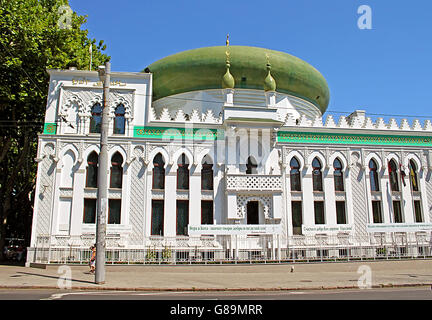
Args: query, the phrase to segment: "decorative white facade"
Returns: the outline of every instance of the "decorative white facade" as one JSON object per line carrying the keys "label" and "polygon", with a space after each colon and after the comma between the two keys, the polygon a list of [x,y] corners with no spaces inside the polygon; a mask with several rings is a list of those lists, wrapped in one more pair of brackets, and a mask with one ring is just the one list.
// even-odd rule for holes
{"label": "decorative white facade", "polygon": [[[119,153],[121,164],[110,164],[109,180],[113,178],[112,167],[122,168],[114,174],[121,183],[120,187],[110,187],[107,194],[112,204],[112,223],[107,222],[107,248],[119,252],[143,252],[140,259],[150,259],[152,252],[166,258],[166,248],[183,253],[182,258],[189,259],[205,252],[212,259],[242,259],[260,251],[267,259],[280,260],[309,256],[341,257],[352,247],[361,250],[363,256],[374,256],[384,247],[417,255],[430,254],[432,215],[432,124],[428,119],[425,123],[379,119],[374,122],[361,111],[355,111],[348,117],[321,117],[321,112],[310,102],[288,94],[248,89],[209,89],[176,95],[152,102],[152,73],[112,73],[109,99],[110,113],[109,160]],[[99,152],[99,133],[91,133],[95,105],[102,102],[102,88],[97,72],[73,70],[50,70],[50,82],[44,131],[39,137],[37,181],[31,244],[28,261],[37,261],[42,251],[50,262],[77,258],[76,250],[86,251],[95,241],[95,222],[90,215],[92,199],[96,199],[97,188],[88,186],[90,154]],[[279,224],[282,233],[262,235],[188,235],[185,224],[193,226],[208,224]],[[159,153],[162,157],[164,187],[155,189],[155,158]],[[212,186],[203,191],[202,180],[204,164],[212,164]],[[179,167],[187,168],[189,188],[178,188]],[[298,176],[293,174],[292,158],[298,161]],[[185,205],[187,216],[179,216],[179,204]],[[118,119],[116,109],[120,104],[125,108]],[[396,174],[389,171],[392,159],[396,166]],[[116,121],[121,121],[120,133],[115,133]],[[341,164],[341,171],[335,172],[335,159]],[[371,159],[378,168],[371,174]],[[162,210],[162,218],[155,210],[155,205]],[[209,205],[210,210],[203,213],[203,205]],[[397,191],[389,184],[398,182]]]}

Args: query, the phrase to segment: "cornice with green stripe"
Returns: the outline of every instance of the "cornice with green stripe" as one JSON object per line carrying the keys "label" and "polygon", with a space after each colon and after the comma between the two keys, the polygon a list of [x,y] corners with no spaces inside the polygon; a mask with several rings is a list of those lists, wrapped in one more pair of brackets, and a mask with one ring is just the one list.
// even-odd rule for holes
{"label": "cornice with green stripe", "polygon": [[283,143],[299,143],[322,144],[344,144],[367,145],[380,145],[403,146],[411,146],[432,147],[432,137],[420,136],[410,136],[388,135],[345,134],[337,133],[323,133],[299,132],[279,131],[277,135],[277,141]]}
{"label": "cornice with green stripe", "polygon": [[170,139],[178,140],[176,139],[205,140],[219,140],[224,139],[224,132],[223,130],[204,128],[180,128],[158,127],[154,127],[134,126],[134,137],[139,138],[161,139],[172,140]]}

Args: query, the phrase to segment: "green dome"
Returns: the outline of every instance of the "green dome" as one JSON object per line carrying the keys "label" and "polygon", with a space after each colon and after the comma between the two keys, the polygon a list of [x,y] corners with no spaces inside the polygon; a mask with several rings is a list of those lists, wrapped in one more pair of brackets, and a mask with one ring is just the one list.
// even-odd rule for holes
{"label": "green dome", "polygon": [[235,88],[264,90],[264,80],[268,74],[266,66],[266,54],[268,54],[271,64],[271,74],[277,84],[277,92],[289,94],[302,98],[311,102],[315,105],[324,113],[329,103],[329,90],[325,78],[312,66],[300,59],[286,53],[257,47],[239,46],[214,46],[195,49],[181,52],[161,59],[151,64],[146,70],[153,73],[153,101],[172,95],[196,90],[215,89],[222,89],[221,79],[226,72],[226,50],[230,52],[230,72],[235,80]]}

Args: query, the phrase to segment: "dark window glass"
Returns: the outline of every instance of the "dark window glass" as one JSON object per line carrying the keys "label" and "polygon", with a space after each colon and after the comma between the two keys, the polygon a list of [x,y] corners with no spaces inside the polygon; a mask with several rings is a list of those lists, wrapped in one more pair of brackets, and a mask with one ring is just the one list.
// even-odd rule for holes
{"label": "dark window glass", "polygon": [[313,170],[312,174],[313,182],[313,191],[323,191],[322,180],[321,164],[319,160],[316,158],[315,158],[312,163]]}
{"label": "dark window glass", "polygon": [[202,165],[201,176],[201,184],[202,190],[213,190],[213,166],[214,165],[205,163]]}
{"label": "dark window glass", "polygon": [[345,224],[347,223],[345,205],[345,201],[336,201],[336,206],[337,220],[337,224]]}
{"label": "dark window glass", "polygon": [[96,223],[96,199],[84,199],[84,208],[83,223],[93,224]]}
{"label": "dark window glass", "polygon": [[102,106],[98,103],[97,103],[92,107],[91,112],[90,129],[90,133],[100,133],[101,131],[102,117],[102,110],[103,110]]}
{"label": "dark window glass", "polygon": [[201,208],[202,212],[201,217],[201,224],[213,224],[213,201],[201,201]]}
{"label": "dark window glass", "polygon": [[98,155],[97,153],[93,151],[88,157],[87,162],[87,166],[86,183],[86,187],[93,188],[97,188],[98,168]]}
{"label": "dark window glass", "polygon": [[379,201],[372,201],[373,218],[373,222],[376,223],[381,223],[383,222],[381,208],[381,202]]}
{"label": "dark window glass", "polygon": [[109,199],[109,207],[108,220],[108,224],[120,224],[121,218],[121,200],[119,199]]}
{"label": "dark window glass", "polygon": [[324,207],[324,202],[322,201],[315,201],[314,204],[315,222],[315,224],[325,224]]}
{"label": "dark window glass", "polygon": [[343,175],[342,164],[340,160],[336,158],[333,164],[334,168],[334,181],[335,191],[344,191],[344,186]]}
{"label": "dark window glass", "polygon": [[370,160],[369,164],[370,174],[370,181],[371,191],[378,191],[380,190],[379,186],[378,171],[377,173],[378,168],[376,163],[374,160]]}
{"label": "dark window glass", "polygon": [[415,221],[416,222],[418,223],[423,222],[422,212],[421,207],[421,201],[419,200],[415,200],[414,203]]}
{"label": "dark window glass", "polygon": [[152,214],[151,231],[151,235],[163,236],[164,235],[163,231],[164,223],[164,201],[162,200],[152,200]]}
{"label": "dark window glass", "polygon": [[162,156],[159,152],[155,157],[153,161],[153,189],[164,189],[165,174],[165,170],[164,168],[165,164]]}
{"label": "dark window glass", "polygon": [[393,201],[393,206],[394,218],[394,222],[397,223],[402,223],[403,221],[401,206],[401,202],[399,201]]}
{"label": "dark window glass", "polygon": [[399,191],[399,187],[397,170],[397,166],[394,160],[391,160],[388,165],[389,173],[390,187],[392,191]]}
{"label": "dark window glass", "polygon": [[122,166],[123,158],[119,152],[116,152],[113,156],[111,160],[111,171],[110,188],[122,188],[122,182],[123,170]]}
{"label": "dark window glass", "polygon": [[115,110],[114,125],[114,134],[124,134],[125,132],[125,109],[124,105],[121,104],[117,106]]}
{"label": "dark window glass", "polygon": [[154,157],[153,162],[153,189],[165,189],[165,163],[163,160],[162,155],[159,153]]}
{"label": "dark window glass", "polygon": [[302,233],[302,202],[300,201],[292,201],[292,218],[293,234],[296,235],[301,235]]}
{"label": "dark window glass", "polygon": [[250,156],[247,161],[246,168],[246,174],[257,174],[257,163],[255,159],[251,156]]}
{"label": "dark window glass", "polygon": [[417,172],[417,168],[414,161],[412,160],[410,160],[409,165],[409,173],[411,185],[413,191],[419,191],[418,182]]}
{"label": "dark window glass", "polygon": [[177,176],[177,189],[182,190],[188,190],[189,188],[189,170],[188,168],[189,164],[187,163],[185,154],[182,154],[181,157],[180,163],[178,163]]}
{"label": "dark window glass", "polygon": [[177,200],[177,223],[176,234],[179,235],[186,235],[188,234],[189,214],[189,201],[185,200]]}
{"label": "dark window glass", "polygon": [[247,204],[247,224],[259,224],[259,208],[258,201],[249,201]]}
{"label": "dark window glass", "polygon": [[291,171],[290,172],[290,179],[291,191],[301,191],[301,187],[300,170],[300,166],[298,160],[294,157],[293,157],[290,162]]}

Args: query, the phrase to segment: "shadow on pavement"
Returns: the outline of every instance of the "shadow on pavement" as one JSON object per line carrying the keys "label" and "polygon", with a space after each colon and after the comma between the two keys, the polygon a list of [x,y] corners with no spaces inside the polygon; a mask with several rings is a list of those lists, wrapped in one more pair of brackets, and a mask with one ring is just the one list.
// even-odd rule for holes
{"label": "shadow on pavement", "polygon": [[[23,272],[17,272],[17,274],[31,275],[34,276],[42,277],[46,278],[57,279],[58,281],[59,277],[57,276],[53,276],[37,274],[33,273]],[[75,279],[69,279],[73,282],[83,283],[90,284],[94,284],[94,282],[92,281],[79,280]]]}

